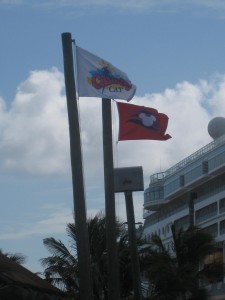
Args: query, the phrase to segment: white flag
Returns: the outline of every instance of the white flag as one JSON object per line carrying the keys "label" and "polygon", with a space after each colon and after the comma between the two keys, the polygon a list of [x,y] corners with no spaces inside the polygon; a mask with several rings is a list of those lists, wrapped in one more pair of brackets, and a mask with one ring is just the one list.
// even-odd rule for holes
{"label": "white flag", "polygon": [[96,97],[112,99],[118,99],[130,101],[133,97],[136,91],[136,88],[131,82],[125,73],[115,67],[108,62],[79,47],[76,47],[77,66],[78,84],[78,93],[79,97]]}

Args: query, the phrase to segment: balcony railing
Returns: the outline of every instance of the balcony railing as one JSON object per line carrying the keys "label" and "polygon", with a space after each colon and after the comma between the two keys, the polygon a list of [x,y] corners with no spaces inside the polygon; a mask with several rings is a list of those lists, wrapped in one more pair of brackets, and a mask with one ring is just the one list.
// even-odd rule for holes
{"label": "balcony railing", "polygon": [[206,145],[189,156],[184,159],[165,171],[166,172],[162,172],[154,174],[150,177],[150,184],[155,183],[166,178],[166,177],[174,174],[181,169],[197,159],[214,149],[219,146],[225,142],[225,135],[224,135],[219,138]]}

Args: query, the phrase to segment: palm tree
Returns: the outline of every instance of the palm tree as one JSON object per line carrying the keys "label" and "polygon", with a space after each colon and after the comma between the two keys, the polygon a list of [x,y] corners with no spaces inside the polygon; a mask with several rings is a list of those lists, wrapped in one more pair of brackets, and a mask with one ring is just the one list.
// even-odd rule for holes
{"label": "palm tree", "polygon": [[[77,282],[78,274],[77,259],[73,251],[69,251],[65,245],[59,240],[57,240],[52,237],[46,238],[43,242],[48,250],[52,255],[46,258],[41,259],[42,265],[46,266],[45,273],[46,279],[60,288],[76,296],[79,290]],[[66,230],[69,231],[69,229]]]}
{"label": "palm tree", "polygon": [[10,259],[11,260],[19,264],[24,264],[26,261],[26,256],[24,254],[18,253],[4,252],[1,248],[0,250],[0,254],[4,255]]}
{"label": "palm tree", "polygon": [[200,263],[211,253],[215,252],[217,249],[215,241],[210,234],[194,226],[190,227],[186,232],[181,229],[177,230],[172,224],[172,240],[170,245],[170,249],[166,248],[161,239],[158,235],[152,235],[150,246],[145,252],[142,259],[142,270],[149,281],[150,285],[151,300],[155,299],[160,300],[198,300],[206,300],[206,290],[199,286],[199,281],[206,278],[212,278],[218,277],[218,270],[220,273],[220,277],[223,272],[223,266],[221,262],[217,263],[213,263],[200,269]]}
{"label": "palm tree", "polygon": [[[45,272],[47,275],[51,274],[50,278],[52,283],[65,290],[73,295],[79,294],[79,289],[78,278],[79,278],[77,257],[76,240],[77,242],[76,228],[74,224],[67,224],[66,232],[69,238],[70,250],[59,240],[57,240],[52,237],[44,239],[43,242],[45,246],[51,254],[49,257],[41,259],[42,264],[45,268]],[[89,240],[91,259],[91,264],[93,287],[94,299],[98,300],[107,299],[107,264],[106,225],[106,221],[105,217],[101,212],[92,218],[89,218],[87,223],[89,235]],[[121,294],[125,297],[130,294],[132,287],[130,255],[128,248],[127,232],[124,231],[124,227],[121,222],[117,222],[116,227],[118,246],[118,255],[120,264]]]}

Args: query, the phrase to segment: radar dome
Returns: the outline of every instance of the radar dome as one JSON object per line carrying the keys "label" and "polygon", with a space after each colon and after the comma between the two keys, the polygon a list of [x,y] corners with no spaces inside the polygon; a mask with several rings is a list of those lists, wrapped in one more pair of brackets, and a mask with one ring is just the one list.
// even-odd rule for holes
{"label": "radar dome", "polygon": [[216,117],[210,121],[208,125],[208,132],[210,136],[214,139],[216,139],[220,137],[225,134],[225,118],[223,117]]}

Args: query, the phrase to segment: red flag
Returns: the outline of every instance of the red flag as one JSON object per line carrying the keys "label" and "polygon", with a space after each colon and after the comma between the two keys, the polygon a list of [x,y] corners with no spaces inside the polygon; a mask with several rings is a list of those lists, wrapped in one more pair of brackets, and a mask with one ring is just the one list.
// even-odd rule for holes
{"label": "red flag", "polygon": [[128,140],[142,140],[146,139],[153,140],[166,140],[172,137],[168,134],[164,134],[167,128],[168,120],[168,116],[162,113],[160,113],[155,109],[143,106],[134,105],[120,102],[117,102],[117,104],[119,115],[119,141]]}

